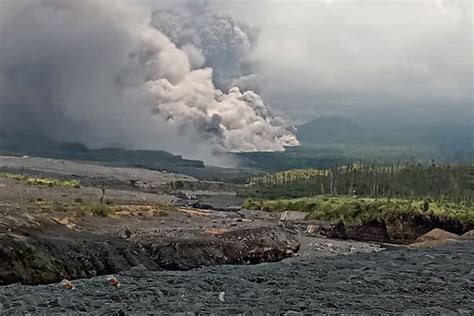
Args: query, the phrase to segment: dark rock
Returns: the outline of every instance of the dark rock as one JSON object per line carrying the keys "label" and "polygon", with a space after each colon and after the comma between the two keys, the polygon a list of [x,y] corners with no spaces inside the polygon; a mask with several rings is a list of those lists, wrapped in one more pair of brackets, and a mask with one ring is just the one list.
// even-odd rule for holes
{"label": "dark rock", "polygon": [[286,233],[283,229],[276,227],[265,227],[261,228],[244,229],[229,232],[216,236],[204,236],[200,238],[184,239],[173,239],[149,244],[148,249],[152,256],[154,261],[162,268],[170,270],[187,270],[199,267],[226,264],[255,264],[263,262],[270,262],[279,261],[290,256],[299,250],[300,244],[294,237]]}
{"label": "dark rock", "polygon": [[14,283],[37,284],[56,282],[65,278],[72,279],[114,273],[128,269],[139,264],[142,264],[153,270],[159,268],[139,247],[122,239],[102,236],[70,230],[60,225],[49,224],[47,232],[29,230],[28,237],[22,231],[15,231],[11,233],[0,234],[0,285]]}
{"label": "dark rock", "polygon": [[223,264],[254,264],[264,262],[278,261],[290,256],[299,249],[300,244],[294,237],[290,236],[281,228],[269,227],[233,230],[216,236],[210,235],[200,236],[184,239],[180,238],[170,239],[149,235],[148,240],[132,241],[127,239],[72,230],[53,221],[41,224],[38,229],[26,228],[17,228],[10,232],[0,233],[0,285],[15,283],[38,284],[57,282],[63,279],[85,278],[128,270],[135,266],[141,265],[150,270],[170,269],[175,270],[186,270],[198,267]]}

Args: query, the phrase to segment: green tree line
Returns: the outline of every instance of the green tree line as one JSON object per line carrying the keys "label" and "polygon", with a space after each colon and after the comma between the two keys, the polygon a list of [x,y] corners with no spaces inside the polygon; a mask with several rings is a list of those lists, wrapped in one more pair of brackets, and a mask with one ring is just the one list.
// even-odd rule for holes
{"label": "green tree line", "polygon": [[250,197],[275,199],[280,198],[294,198],[321,195],[334,195],[382,197],[424,197],[436,199],[463,200],[472,200],[474,189],[474,164],[423,164],[419,163],[407,164],[378,165],[361,162],[335,166],[325,170],[313,169],[297,169],[280,172],[259,177],[251,178],[248,185],[240,194]]}

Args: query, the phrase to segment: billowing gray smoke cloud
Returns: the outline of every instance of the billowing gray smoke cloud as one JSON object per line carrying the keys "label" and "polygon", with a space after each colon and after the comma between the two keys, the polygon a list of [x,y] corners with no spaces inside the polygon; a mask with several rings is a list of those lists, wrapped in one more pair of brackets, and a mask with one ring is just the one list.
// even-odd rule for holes
{"label": "billowing gray smoke cloud", "polygon": [[280,120],[269,114],[259,96],[251,91],[242,93],[235,87],[226,94],[214,88],[211,68],[199,68],[205,61],[196,47],[188,46],[179,49],[166,36],[150,25],[151,8],[142,2],[103,0],[64,1],[58,0],[0,0],[0,133],[7,136],[43,137],[48,139],[81,141],[90,146],[108,146],[115,145],[136,148],[152,148],[170,150],[196,157],[211,150],[243,151],[271,151],[298,144],[295,137]]}
{"label": "billowing gray smoke cloud", "polygon": [[227,90],[237,83],[243,84],[244,78],[253,75],[252,52],[257,40],[258,30],[246,24],[237,22],[231,15],[216,12],[212,4],[208,1],[198,1],[194,0],[182,1],[157,0],[153,1],[156,8],[153,15],[152,24],[172,40],[179,47],[189,53],[192,63],[198,67],[203,65],[214,69],[213,80],[217,88]]}

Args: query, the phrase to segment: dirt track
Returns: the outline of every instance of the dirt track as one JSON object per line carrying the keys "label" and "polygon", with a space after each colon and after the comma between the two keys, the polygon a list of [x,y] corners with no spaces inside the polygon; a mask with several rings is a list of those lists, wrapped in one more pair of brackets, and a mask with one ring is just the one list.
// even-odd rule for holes
{"label": "dirt track", "polygon": [[154,272],[136,269],[117,276],[123,285],[118,288],[111,287],[104,277],[75,281],[76,290],[66,290],[55,284],[34,287],[15,285],[0,288],[0,301],[4,314],[27,313],[67,313],[122,314],[153,312],[158,313],[193,312],[226,314],[245,313],[256,314],[293,311],[306,313],[327,312],[368,312],[381,313],[394,312],[459,314],[470,315],[474,310],[474,252],[474,242],[462,242],[431,249],[407,250],[320,258],[304,256],[299,259],[255,266],[224,266],[181,272]]}

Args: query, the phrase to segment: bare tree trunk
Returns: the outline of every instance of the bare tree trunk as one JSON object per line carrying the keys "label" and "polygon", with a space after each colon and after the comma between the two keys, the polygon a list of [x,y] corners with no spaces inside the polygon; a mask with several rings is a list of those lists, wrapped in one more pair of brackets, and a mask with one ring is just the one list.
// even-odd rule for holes
{"label": "bare tree trunk", "polygon": [[101,190],[102,194],[100,198],[100,204],[102,204],[106,193],[106,188],[104,183],[101,187]]}

